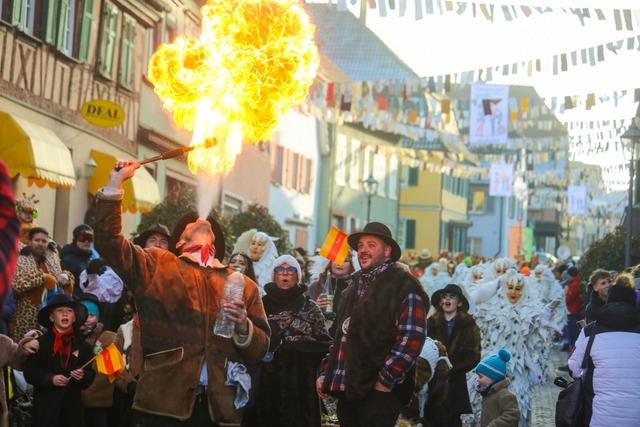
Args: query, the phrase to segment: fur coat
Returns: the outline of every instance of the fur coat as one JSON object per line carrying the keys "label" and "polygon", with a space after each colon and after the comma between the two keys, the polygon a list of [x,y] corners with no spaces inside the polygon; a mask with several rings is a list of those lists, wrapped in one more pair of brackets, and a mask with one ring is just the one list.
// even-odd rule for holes
{"label": "fur coat", "polygon": [[[454,417],[464,413],[471,413],[471,409],[467,386],[466,373],[472,370],[480,362],[481,344],[479,328],[473,317],[464,311],[458,310],[451,337],[448,336],[447,323],[442,310],[438,307],[437,311],[427,319],[427,335],[431,338],[441,342],[445,345],[452,368],[449,373],[448,413]],[[433,415],[433,406],[430,400],[427,404],[428,408],[428,413]]]}

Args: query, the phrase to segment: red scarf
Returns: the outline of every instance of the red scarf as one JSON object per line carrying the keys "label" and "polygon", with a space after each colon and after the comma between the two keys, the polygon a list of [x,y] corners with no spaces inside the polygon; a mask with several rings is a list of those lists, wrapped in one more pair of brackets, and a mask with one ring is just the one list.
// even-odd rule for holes
{"label": "red scarf", "polygon": [[211,255],[215,254],[215,249],[211,245],[207,244],[202,245],[200,244],[193,244],[183,248],[183,252],[191,253],[196,252],[200,249],[200,254],[201,264],[206,265]]}
{"label": "red scarf", "polygon": [[53,347],[53,352],[52,356],[54,356],[58,353],[60,353],[60,359],[62,368],[66,370],[67,368],[71,352],[71,347],[75,339],[74,332],[73,328],[69,328],[66,332],[59,333],[54,325],[51,329],[55,336]]}

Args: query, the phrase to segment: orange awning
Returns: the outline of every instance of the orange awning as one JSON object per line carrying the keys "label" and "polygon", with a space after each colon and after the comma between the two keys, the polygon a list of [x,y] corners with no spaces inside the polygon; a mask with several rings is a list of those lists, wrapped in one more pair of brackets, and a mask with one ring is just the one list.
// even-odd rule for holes
{"label": "orange awning", "polygon": [[0,158],[6,163],[11,177],[18,175],[28,179],[29,185],[34,184],[40,188],[47,184],[53,188],[59,185],[67,188],[75,186],[76,181],[71,152],[53,131],[25,119],[19,118],[8,113],[0,112]]}
{"label": "orange awning", "polygon": [[[134,213],[138,211],[145,213],[151,210],[161,202],[158,184],[145,168],[141,167],[135,173],[134,177],[128,180],[123,183],[124,195],[122,203],[123,210]],[[92,150],[91,155],[97,165],[93,176],[89,181],[89,190],[92,194],[96,194],[99,189],[107,185],[110,172],[113,168],[115,163],[120,160],[115,156]]]}

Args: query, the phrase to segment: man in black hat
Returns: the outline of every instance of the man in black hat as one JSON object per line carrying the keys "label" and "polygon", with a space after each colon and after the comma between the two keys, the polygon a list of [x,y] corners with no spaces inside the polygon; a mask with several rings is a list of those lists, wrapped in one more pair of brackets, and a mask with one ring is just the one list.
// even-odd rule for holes
{"label": "man in black hat", "polygon": [[426,338],[426,315],[429,309],[429,299],[418,280],[403,268],[395,265],[401,255],[401,248],[393,239],[389,228],[378,222],[367,223],[361,232],[351,234],[348,238],[348,243],[357,253],[361,270],[353,274],[353,281],[343,293],[338,313],[335,344],[323,362],[317,385],[318,394],[323,398],[328,394],[338,397],[337,413],[342,427],[364,426],[394,426],[399,414],[401,406],[409,402],[413,393],[415,364]]}
{"label": "man in black hat", "polygon": [[226,278],[233,272],[220,263],[225,252],[224,237],[219,225],[211,218],[201,219],[195,211],[186,215],[178,222],[172,233],[168,251],[155,248],[144,249],[128,241],[121,233],[121,201],[123,196],[122,183],[133,176],[140,163],[130,162],[117,162],[110,175],[108,185],[97,193],[96,223],[101,225],[96,231],[96,246],[105,259],[132,290],[139,313],[143,366],[137,385],[133,408],[138,411],[134,418],[136,425],[147,426],[164,425],[169,426],[190,425],[211,426],[240,424],[243,411],[235,406],[236,386],[225,384],[235,363],[255,363],[262,359],[268,350],[270,331],[257,286],[251,279],[244,277],[245,285],[242,299],[223,304],[228,318],[235,323],[235,332],[232,338],[223,338],[213,334],[214,320],[221,310],[221,299]]}
{"label": "man in black hat", "polygon": [[435,291],[430,299],[435,311],[427,320],[427,328],[429,337],[442,343],[446,348],[448,357],[453,367],[449,372],[449,379],[447,399],[443,405],[430,406],[428,401],[425,416],[430,425],[447,426],[462,426],[460,415],[472,412],[467,385],[466,373],[474,369],[480,361],[481,345],[480,331],[474,318],[468,313],[469,303],[459,286],[455,284],[447,284],[445,288]]}
{"label": "man in black hat", "polygon": [[155,247],[166,250],[169,250],[169,241],[171,237],[169,230],[165,225],[159,223],[155,223],[146,230],[133,239],[133,243],[142,247],[143,248],[148,248]]}

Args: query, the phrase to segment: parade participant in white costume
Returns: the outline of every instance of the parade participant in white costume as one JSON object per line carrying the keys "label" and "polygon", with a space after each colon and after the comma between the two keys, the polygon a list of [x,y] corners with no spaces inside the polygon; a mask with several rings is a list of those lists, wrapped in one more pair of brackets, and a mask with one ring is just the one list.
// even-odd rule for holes
{"label": "parade participant in white costume", "polygon": [[446,264],[442,262],[433,262],[428,268],[424,275],[420,279],[420,281],[428,295],[431,296],[436,291],[445,287],[450,282],[451,278],[448,273]]}
{"label": "parade participant in white costume", "polygon": [[[544,381],[542,365],[550,334],[561,329],[552,321],[553,313],[560,301],[554,301],[544,306],[539,299],[532,297],[525,276],[510,269],[504,277],[481,284],[473,296],[477,305],[477,322],[481,330],[483,358],[498,352],[502,348],[507,349],[513,356],[511,375],[511,389],[517,396],[521,411],[520,427],[530,426],[532,387]],[[481,399],[475,388],[477,382],[475,374],[470,376],[468,383],[474,414],[465,418],[465,422],[470,426],[479,425],[480,417]]]}
{"label": "parade participant in white costume", "polygon": [[274,243],[274,238],[263,232],[258,231],[254,228],[241,234],[237,240],[234,248],[233,253],[241,252],[247,254],[252,260],[257,283],[260,288],[261,295],[264,295],[263,286],[267,283],[271,282],[271,273],[273,263],[278,256],[277,248]]}

